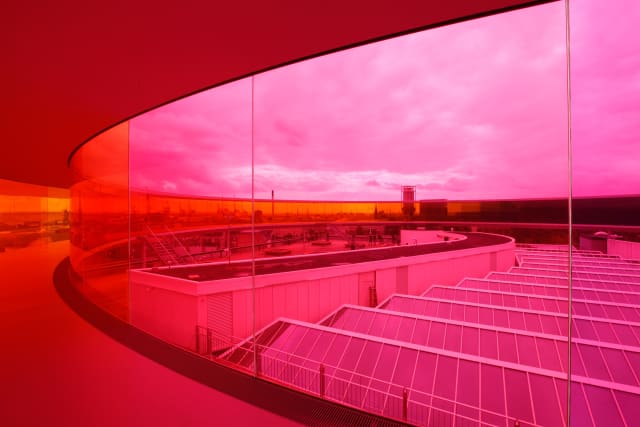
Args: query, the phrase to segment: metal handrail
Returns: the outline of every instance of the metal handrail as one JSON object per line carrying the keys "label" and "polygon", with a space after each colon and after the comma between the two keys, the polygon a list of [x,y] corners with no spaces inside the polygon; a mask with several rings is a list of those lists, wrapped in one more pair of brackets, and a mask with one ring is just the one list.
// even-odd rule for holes
{"label": "metal handrail", "polygon": [[[214,350],[220,350],[229,347],[231,347],[241,342],[243,339],[238,337],[225,335],[205,326],[196,325],[196,353],[210,357]],[[205,338],[205,344],[204,348],[201,348],[200,338]],[[214,345],[216,342],[222,345]]]}
{"label": "metal handrail", "polygon": [[[403,421],[410,421],[404,416],[409,408],[402,408],[402,415],[386,413],[387,405],[394,399],[403,400],[403,395],[398,396],[391,393],[371,388],[362,383],[368,384],[373,381],[383,385],[388,389],[392,387],[399,387],[406,391],[413,398],[404,398],[406,405],[412,404],[412,413],[421,411],[428,415],[424,421],[431,426],[434,420],[429,419],[434,411],[456,420],[460,420],[468,422],[472,425],[489,425],[480,423],[479,419],[471,418],[456,411],[451,411],[426,404],[414,398],[419,395],[432,402],[436,401],[473,411],[502,418],[512,423],[519,422],[521,426],[535,426],[535,424],[515,419],[504,414],[463,403],[440,396],[400,385],[374,377],[334,366],[326,366],[321,362],[278,349],[257,344],[251,347],[257,349],[259,365],[256,370],[259,376],[268,378],[292,388],[312,393],[326,399],[369,411],[375,409],[366,405],[367,393],[376,393],[382,396],[384,401],[378,411],[381,415]],[[349,402],[348,387],[358,387],[364,390],[359,399],[361,403],[357,405]],[[334,382],[343,384],[344,389],[341,398],[332,395],[325,390],[332,388]],[[298,380],[301,376],[307,379],[306,383],[301,384]],[[303,365],[310,364],[318,367],[318,371]],[[327,385],[324,390],[319,389],[322,381]],[[243,366],[248,372],[255,372],[249,366]],[[272,356],[264,352],[275,353],[284,357]],[[297,371],[289,374],[284,373],[286,369]],[[325,376],[325,380],[320,380],[321,373]],[[280,365],[274,372],[272,366]],[[359,383],[353,382],[353,378],[358,378]],[[333,371],[332,375],[326,371]],[[450,419],[447,424],[451,423]]]}

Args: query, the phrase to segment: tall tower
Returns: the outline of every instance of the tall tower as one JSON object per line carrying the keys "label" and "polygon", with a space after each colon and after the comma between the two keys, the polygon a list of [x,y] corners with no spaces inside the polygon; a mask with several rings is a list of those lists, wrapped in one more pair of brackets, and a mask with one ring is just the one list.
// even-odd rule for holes
{"label": "tall tower", "polygon": [[402,204],[402,211],[404,215],[408,217],[412,217],[415,213],[416,187],[414,186],[401,186]]}

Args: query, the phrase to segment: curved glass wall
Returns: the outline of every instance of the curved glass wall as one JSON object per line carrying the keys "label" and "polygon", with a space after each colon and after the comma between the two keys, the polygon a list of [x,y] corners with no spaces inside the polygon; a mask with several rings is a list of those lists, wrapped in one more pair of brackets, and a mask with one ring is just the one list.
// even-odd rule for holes
{"label": "curved glass wall", "polygon": [[[388,417],[421,425],[566,425],[571,419],[595,422],[604,415],[628,421],[639,395],[637,385],[601,372],[586,354],[627,361],[628,378],[635,378],[640,344],[620,341],[622,335],[638,338],[634,284],[617,279],[567,274],[567,267],[610,268],[596,263],[627,263],[592,251],[582,239],[601,228],[583,225],[632,225],[622,211],[633,212],[637,199],[587,180],[604,169],[591,170],[594,156],[605,159],[600,138],[592,139],[590,80],[581,80],[590,62],[572,69],[574,124],[573,158],[569,158],[565,4],[556,2],[434,29],[355,48],[265,72],[166,105],[109,130],[78,150],[71,163],[77,181],[72,188],[72,263],[81,280],[80,288],[96,303],[147,332],[219,363],[305,392]],[[636,145],[619,146],[610,175],[631,190],[636,177],[627,164]],[[602,317],[603,305],[628,304],[629,310],[611,318]],[[591,339],[589,328],[614,328],[610,338]],[[570,175],[575,196],[586,196],[572,201],[573,229],[569,225]],[[587,57],[577,42],[574,56]],[[575,12],[578,38],[582,13]],[[612,125],[620,134],[635,129]],[[577,338],[569,350],[569,330]],[[617,272],[629,280],[635,272]],[[638,66],[622,61],[637,74]]]}
{"label": "curved glass wall", "polygon": [[71,166],[74,182],[71,188],[71,214],[70,259],[75,272],[80,276],[81,284],[80,288],[90,299],[124,320],[129,319],[129,295],[127,275],[129,264],[129,123],[125,122],[105,132],[78,150],[72,158]]}

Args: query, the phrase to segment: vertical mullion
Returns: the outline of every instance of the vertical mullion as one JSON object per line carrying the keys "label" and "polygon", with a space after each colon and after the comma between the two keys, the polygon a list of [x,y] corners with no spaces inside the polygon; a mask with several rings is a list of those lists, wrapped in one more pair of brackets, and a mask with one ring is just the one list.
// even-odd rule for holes
{"label": "vertical mullion", "polygon": [[254,366],[254,376],[258,376],[257,367],[256,338],[256,309],[255,264],[255,193],[254,195],[255,189],[254,181],[255,175],[254,142],[254,81],[255,77],[253,74],[251,77],[251,159],[251,271],[251,284],[252,306],[252,327]]}

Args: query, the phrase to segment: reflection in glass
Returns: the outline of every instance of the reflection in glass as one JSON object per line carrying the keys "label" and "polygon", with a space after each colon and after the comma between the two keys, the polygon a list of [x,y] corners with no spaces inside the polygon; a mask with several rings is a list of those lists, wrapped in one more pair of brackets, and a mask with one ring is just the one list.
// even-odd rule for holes
{"label": "reflection in glass", "polygon": [[82,284],[79,288],[86,296],[115,315],[123,319],[128,319],[129,303],[127,272],[129,265],[128,252],[129,220],[129,202],[128,143],[129,123],[125,122],[104,132],[80,148],[74,155],[70,165],[73,175],[73,183],[71,187],[71,243],[70,256],[71,264],[81,280]]}
{"label": "reflection in glass", "polygon": [[0,254],[7,251],[69,239],[69,190],[26,184],[8,180],[0,179]]}
{"label": "reflection in glass", "polygon": [[[323,241],[336,264],[349,259],[344,250],[370,262],[310,276],[298,274],[297,263],[312,263],[306,258],[286,258],[281,261],[290,274],[284,282],[256,276],[255,298],[257,330],[282,316],[304,321],[309,333],[317,322],[338,329],[342,335],[361,334],[337,348],[333,360],[314,359],[325,371],[311,370],[308,375],[327,375],[330,399],[419,424],[488,423],[533,425],[549,406],[558,416],[567,387],[557,389],[552,376],[534,375],[530,369],[542,368],[566,379],[559,362],[567,353],[566,335],[543,338],[542,319],[557,326],[557,317],[566,324],[567,306],[558,295],[550,297],[536,287],[516,287],[517,279],[504,279],[504,283],[483,279],[491,270],[506,270],[514,264],[513,250],[489,255],[488,261],[456,260],[455,251],[441,263],[416,258],[371,263],[370,253],[401,246],[421,245],[428,230],[407,231],[416,227],[456,231],[486,231],[513,236],[518,243],[541,244],[567,254],[568,231],[567,126],[563,8],[553,4],[414,34],[310,60],[255,76],[254,94],[254,146],[256,213],[260,212],[260,225],[278,237],[276,223],[292,236],[302,236],[297,242],[269,242],[286,257],[309,253],[308,246]],[[383,363],[377,351],[362,351],[383,337],[403,346],[425,348],[411,366],[412,372],[400,381],[397,375],[384,388],[384,402],[377,407],[371,393],[380,378],[361,378],[359,367]],[[504,395],[494,402],[476,399],[481,382],[456,381],[462,369],[478,375],[495,366],[491,392],[504,389]],[[280,339],[268,344],[259,331],[253,343],[289,353],[290,365],[303,356],[304,334],[286,336],[286,350]],[[255,373],[316,393],[310,385],[288,381],[288,370],[260,372],[269,357],[257,350]],[[532,405],[531,382],[552,384],[554,392],[546,404]],[[257,256],[275,256],[268,244]],[[233,348],[221,356],[228,361],[237,356]],[[477,356],[494,361],[488,365],[477,364]],[[510,360],[521,366],[521,370],[506,369]],[[510,316],[518,315],[522,322],[509,323]],[[471,244],[476,235],[460,234]],[[483,278],[477,281],[460,281],[466,276]],[[502,322],[503,333],[496,332],[496,322]],[[400,369],[400,360],[385,369]],[[394,315],[376,314],[381,307]],[[447,357],[442,351],[452,351],[457,357]],[[447,241],[459,238],[451,234],[442,238]],[[378,308],[356,310],[355,305]]]}

